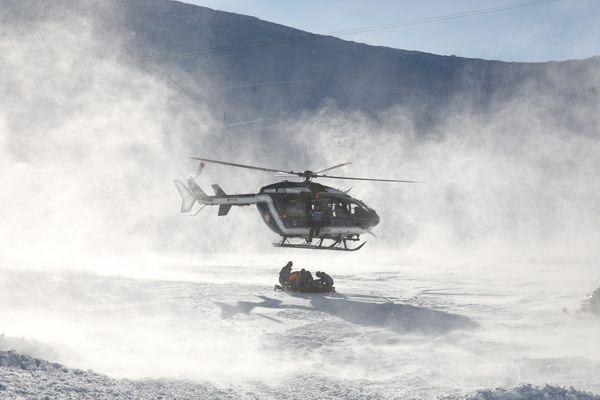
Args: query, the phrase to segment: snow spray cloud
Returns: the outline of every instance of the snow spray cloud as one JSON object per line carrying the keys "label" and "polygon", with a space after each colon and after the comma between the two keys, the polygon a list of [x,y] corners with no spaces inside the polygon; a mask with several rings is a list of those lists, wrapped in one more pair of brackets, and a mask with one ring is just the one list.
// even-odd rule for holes
{"label": "snow spray cloud", "polygon": [[[346,112],[330,106],[292,123],[281,124],[281,129],[292,133],[320,165],[333,165],[342,161],[352,161],[353,165],[344,171],[347,175],[418,180],[423,183],[398,185],[361,182],[350,193],[364,200],[379,212],[383,222],[374,231],[379,237],[374,244],[380,248],[418,249],[424,251],[495,249],[503,252],[526,251],[535,252],[539,250],[566,257],[583,257],[592,256],[599,238],[600,187],[597,177],[600,172],[600,154],[596,107],[570,107],[562,110],[561,118],[577,120],[580,130],[570,130],[559,124],[547,105],[547,94],[524,90],[517,96],[493,107],[489,116],[463,110],[454,112],[439,128],[439,133],[424,137],[415,133],[410,115],[399,107],[383,111],[375,118],[354,112]],[[590,87],[598,87],[600,72],[597,64],[571,77],[571,81],[557,81],[556,86],[566,87],[578,79],[589,83]],[[354,186],[345,182],[333,182],[343,188]]]}
{"label": "snow spray cloud", "polygon": [[[252,212],[244,209],[216,222],[215,211],[203,214],[201,223],[180,216],[172,177],[186,177],[195,166],[183,161],[211,131],[212,117],[201,108],[191,106],[160,77],[143,71],[123,60],[118,43],[99,42],[86,18],[72,18],[69,22],[33,24],[25,30],[3,25],[0,43],[0,88],[9,95],[0,100],[0,156],[1,211],[0,239],[3,257],[34,253],[52,262],[51,256],[87,256],[102,252],[191,248],[224,250],[253,238],[264,250],[270,234]],[[417,137],[410,114],[399,108],[388,109],[376,118],[328,107],[302,118],[282,122],[283,141],[292,151],[281,151],[290,167],[325,167],[347,159],[355,164],[343,172],[354,175],[398,177],[421,180],[424,184],[399,186],[360,183],[350,192],[376,209],[383,219],[375,231],[379,238],[361,252],[369,257],[374,251],[400,248],[439,252],[447,248],[476,248],[497,244],[504,252],[523,242],[524,246],[593,241],[597,237],[598,189],[595,179],[600,166],[595,137],[558,129],[540,99],[533,101],[525,94],[497,108],[489,119],[461,112],[445,122],[442,136]],[[67,343],[85,358],[79,365],[105,371],[124,366],[117,374],[179,375],[192,370],[209,379],[229,370],[243,381],[293,373],[299,370],[297,357],[282,366],[265,348],[263,326],[221,322],[214,300],[234,303],[238,292],[225,293],[220,285],[164,282],[175,274],[171,271],[165,280],[111,280],[92,276],[10,273],[3,282],[2,293],[14,291],[1,306],[2,325],[13,348],[20,337],[34,335],[45,343]],[[271,177],[207,167],[206,179],[221,183],[226,191],[251,191]],[[257,144],[252,131],[248,137],[225,143],[213,155],[226,158],[228,147],[241,162],[258,163],[265,159],[257,156],[275,148],[276,144]],[[220,277],[209,267],[213,280],[238,283],[257,268],[225,270]],[[355,346],[375,366],[380,352],[342,341],[339,353]],[[20,282],[39,293],[31,299],[24,298]],[[266,283],[274,277],[265,266],[256,279]],[[344,377],[360,377],[365,368],[358,368]],[[22,351],[50,353],[55,347]],[[582,115],[580,121],[594,121],[593,115]],[[597,82],[598,75],[591,71],[588,78]],[[419,353],[410,345],[406,354]],[[393,342],[398,338],[382,333]],[[286,167],[273,159],[274,166]]]}
{"label": "snow spray cloud", "polygon": [[[3,255],[31,253],[63,255],[151,251],[227,251],[245,244],[242,250],[266,249],[272,236],[251,209],[236,209],[226,218],[218,218],[214,209],[205,210],[196,220],[178,215],[178,198],[170,179],[190,176],[196,166],[186,158],[194,154],[258,164],[272,163],[274,167],[317,168],[348,160],[355,164],[341,172],[351,175],[399,177],[424,181],[418,185],[356,184],[351,193],[378,210],[383,220],[374,232],[379,236],[368,248],[453,248],[560,243],[586,245],[597,238],[598,192],[595,176],[600,164],[596,143],[598,116],[588,111],[594,107],[571,107],[565,110],[587,135],[563,128],[545,102],[548,97],[526,86],[511,100],[496,105],[485,117],[463,108],[450,114],[437,135],[422,137],[415,133],[412,114],[401,107],[386,109],[376,117],[338,109],[331,104],[314,113],[283,121],[276,127],[281,134],[268,140],[250,129],[238,137],[226,136],[205,107],[169,84],[175,80],[186,80],[186,76],[165,76],[129,61],[119,45],[126,35],[120,29],[103,30],[99,39],[96,18],[71,15],[61,20],[46,19],[23,26],[3,24],[0,42],[0,86],[6,95],[0,101],[0,179],[2,204],[0,234]],[[209,165],[199,183],[219,183],[228,192],[253,192],[274,177]],[[594,69],[572,73],[573,79],[590,81],[590,88],[598,87],[599,73]],[[559,89],[570,86],[572,81],[557,77],[553,80]],[[104,20],[111,20],[111,2],[99,2],[104,6]],[[347,188],[352,185],[341,182],[322,182]]]}
{"label": "snow spray cloud", "polygon": [[189,102],[181,93],[176,93],[161,77],[143,72],[127,60],[120,47],[118,38],[98,40],[93,20],[71,15],[64,19],[54,20],[50,18],[22,24],[3,24],[0,42],[0,86],[4,95],[0,101],[0,159],[1,211],[0,241],[3,257],[36,254],[41,257],[85,254],[120,251],[137,252],[159,248],[177,248],[179,238],[195,234],[188,229],[187,235],[176,236],[168,233],[187,227],[177,213],[178,197],[171,182],[172,178],[185,176],[180,161],[190,155],[188,145],[202,140],[212,123],[211,117],[201,104]]}
{"label": "snow spray cloud", "polygon": [[[97,21],[77,14],[0,25],[0,88],[5,95],[0,100],[0,247],[0,303],[2,348],[14,348],[58,361],[99,363],[116,364],[105,352],[106,342],[113,346],[126,336],[135,349],[138,342],[155,357],[156,343],[165,343],[174,324],[155,316],[172,313],[170,307],[158,304],[147,318],[128,313],[125,319],[116,316],[107,296],[107,283],[100,281],[97,291],[89,285],[83,299],[72,289],[94,279],[86,275],[76,276],[77,285],[64,284],[65,275],[54,275],[57,269],[86,267],[98,257],[117,254],[114,265],[103,264],[93,272],[110,274],[121,267],[129,269],[143,263],[136,254],[159,250],[209,250],[212,244],[231,235],[231,223],[210,230],[210,238],[196,222],[179,214],[179,199],[171,179],[186,177],[196,167],[186,159],[211,131],[213,120],[203,105],[174,90],[159,73],[144,71],[127,57],[121,46],[121,37],[106,31],[98,38]],[[193,354],[208,357],[209,350],[225,352],[234,339],[213,328],[195,326],[172,349],[184,353],[200,341],[204,347]],[[151,356],[138,351],[127,360],[138,364],[133,370],[141,370]],[[30,264],[50,271],[28,273],[20,271],[19,267]],[[242,352],[250,360],[256,360],[253,346]],[[125,292],[116,290],[128,300],[130,290],[138,291],[134,282]],[[91,336],[107,338],[98,348]],[[33,336],[43,341],[39,346],[25,338]],[[219,370],[225,370],[228,365],[221,355]],[[165,321],[164,328],[156,328],[156,319]],[[165,361],[159,368],[169,369],[173,364]],[[153,302],[156,290],[149,292],[148,301]],[[125,347],[122,357],[126,358],[130,347]]]}

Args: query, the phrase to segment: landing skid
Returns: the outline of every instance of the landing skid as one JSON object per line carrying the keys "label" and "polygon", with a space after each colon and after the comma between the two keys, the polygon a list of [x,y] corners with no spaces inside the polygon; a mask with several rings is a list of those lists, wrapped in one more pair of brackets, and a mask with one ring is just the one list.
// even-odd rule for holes
{"label": "landing skid", "polygon": [[354,248],[348,247],[347,241],[356,241],[359,239],[331,239],[333,243],[326,245],[324,242],[325,238],[318,239],[317,244],[307,243],[293,243],[288,240],[290,238],[284,237],[281,242],[273,243],[273,246],[277,247],[292,248],[302,249],[323,250],[348,251],[356,251],[361,249],[367,242],[364,242]]}

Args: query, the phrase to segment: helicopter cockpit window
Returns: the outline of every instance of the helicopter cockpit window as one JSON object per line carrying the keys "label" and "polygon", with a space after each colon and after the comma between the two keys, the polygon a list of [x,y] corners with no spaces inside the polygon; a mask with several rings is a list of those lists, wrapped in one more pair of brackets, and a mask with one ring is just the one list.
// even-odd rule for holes
{"label": "helicopter cockpit window", "polygon": [[366,204],[359,200],[356,200],[356,203],[362,208],[367,211],[371,211],[371,208],[366,205]]}
{"label": "helicopter cockpit window", "polygon": [[362,216],[366,214],[368,208],[361,203],[357,202],[352,202],[350,205],[351,215]]}
{"label": "helicopter cockpit window", "polygon": [[333,208],[333,216],[338,218],[342,218],[346,217],[350,215],[350,208],[349,204],[344,202],[339,201],[332,204]]}

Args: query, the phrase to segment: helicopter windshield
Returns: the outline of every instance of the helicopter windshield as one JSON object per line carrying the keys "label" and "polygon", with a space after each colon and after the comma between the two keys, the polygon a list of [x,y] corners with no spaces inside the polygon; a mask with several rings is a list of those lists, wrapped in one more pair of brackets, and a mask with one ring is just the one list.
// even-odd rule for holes
{"label": "helicopter windshield", "polygon": [[365,215],[368,209],[365,205],[359,202],[352,202],[350,205],[351,213],[352,215],[359,216]]}
{"label": "helicopter windshield", "polygon": [[365,211],[369,212],[373,211],[371,208],[361,201],[357,199],[352,199],[352,204],[354,209],[359,208]]}
{"label": "helicopter windshield", "polygon": [[360,200],[354,199],[354,202],[359,206],[367,211],[371,211],[371,208],[366,205],[365,203]]}

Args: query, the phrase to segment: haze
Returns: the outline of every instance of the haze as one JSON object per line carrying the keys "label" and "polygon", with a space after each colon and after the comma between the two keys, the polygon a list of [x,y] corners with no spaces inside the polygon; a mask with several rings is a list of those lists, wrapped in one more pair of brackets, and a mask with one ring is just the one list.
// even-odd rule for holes
{"label": "haze", "polygon": [[[291,71],[286,64],[298,51],[293,44],[210,57],[198,53],[174,58],[172,49],[199,41],[203,48],[235,45],[238,35],[269,38],[298,33],[268,23],[171,2],[63,1],[54,4],[12,1],[2,6],[0,48],[0,187],[0,265],[0,348],[120,378],[153,378],[177,388],[185,378],[198,390],[215,387],[237,397],[422,398],[471,396],[486,389],[552,385],[600,394],[599,320],[575,313],[581,299],[599,285],[600,167],[599,125],[600,68],[599,57],[556,64],[508,64],[372,48],[335,40],[301,44],[311,57]],[[180,201],[171,179],[192,176],[197,165],[187,158],[196,155],[283,169],[318,169],[351,160],[340,174],[419,180],[421,185],[355,184],[350,193],[378,211],[382,221],[361,252],[345,254],[274,249],[274,238],[254,208],[233,209],[225,218],[209,207],[193,218],[179,213]],[[272,290],[280,268],[289,260],[312,271],[325,270],[336,279],[336,296],[293,296]],[[197,182],[205,189],[218,182],[227,193],[251,193],[279,178],[270,175],[209,165]],[[369,79],[360,64],[335,60],[361,60],[351,54],[372,54]],[[51,390],[33,375],[22,375],[19,382],[36,382],[36,396]],[[322,182],[346,190],[346,182]],[[425,78],[447,72],[435,82]]]}

